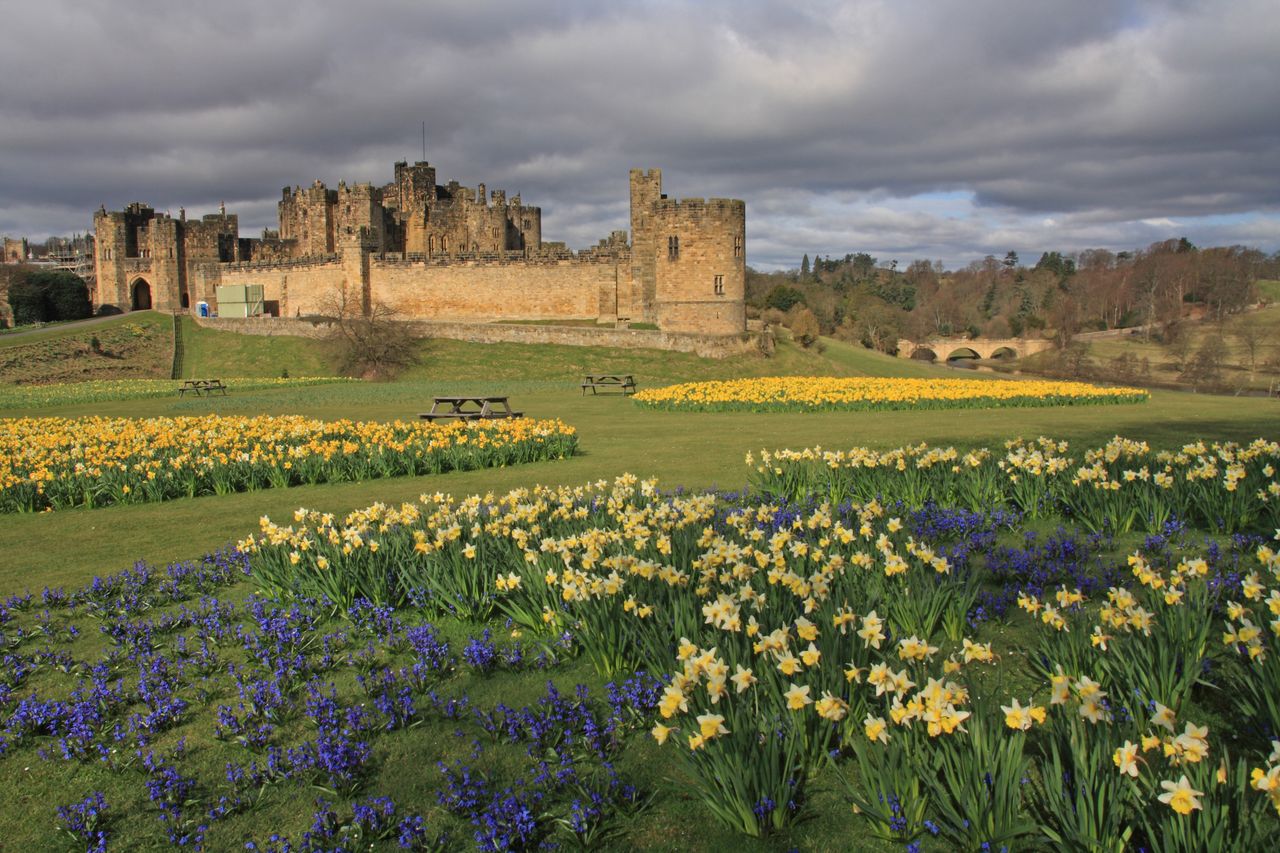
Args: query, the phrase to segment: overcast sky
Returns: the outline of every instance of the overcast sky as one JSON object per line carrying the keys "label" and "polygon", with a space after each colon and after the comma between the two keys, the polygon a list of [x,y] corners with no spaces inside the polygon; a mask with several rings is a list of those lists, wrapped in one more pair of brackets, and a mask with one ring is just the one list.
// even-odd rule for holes
{"label": "overcast sky", "polygon": [[247,237],[274,226],[281,187],[315,180],[387,183],[395,160],[422,157],[421,121],[426,121],[426,155],[441,180],[503,189],[543,208],[543,236],[581,249],[628,223],[627,169],[659,166],[672,197],[729,196],[747,201],[748,263],[760,269],[798,266],[801,256],[866,251],[882,260],[938,259],[951,268],[1012,249],[1032,264],[1042,250],[1129,249],[1183,234],[1199,245],[1246,244],[1274,253],[1280,246],[1280,13],[1276,0],[886,0],[882,2],[720,2],[613,0],[330,2],[231,0],[191,2],[6,0],[0,67],[0,233],[37,238],[91,229],[93,211],[138,201],[197,217],[225,201]]}

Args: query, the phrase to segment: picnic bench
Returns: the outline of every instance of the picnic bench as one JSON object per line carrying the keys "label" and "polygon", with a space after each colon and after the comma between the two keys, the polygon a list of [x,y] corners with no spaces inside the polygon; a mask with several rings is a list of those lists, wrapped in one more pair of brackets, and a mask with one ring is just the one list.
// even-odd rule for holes
{"label": "picnic bench", "polygon": [[625,395],[635,393],[636,389],[636,384],[633,376],[625,374],[588,374],[583,377],[581,385],[583,396],[589,388],[594,395],[601,391],[611,391],[616,390]]}
{"label": "picnic bench", "polygon": [[523,417],[523,412],[513,411],[508,402],[508,397],[502,396],[438,396],[433,398],[433,404],[430,412],[422,413],[418,416],[430,422],[442,419],[474,420],[502,418],[516,418]]}
{"label": "picnic bench", "polygon": [[225,396],[228,388],[220,379],[194,379],[185,381],[178,389],[179,396],[185,396],[186,392],[191,392],[198,396],[209,395],[219,390]]}

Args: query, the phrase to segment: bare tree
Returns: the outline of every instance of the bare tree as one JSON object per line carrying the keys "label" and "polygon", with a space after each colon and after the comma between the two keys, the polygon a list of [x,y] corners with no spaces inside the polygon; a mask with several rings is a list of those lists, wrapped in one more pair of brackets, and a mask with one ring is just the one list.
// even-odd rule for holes
{"label": "bare tree", "polygon": [[1242,322],[1237,325],[1233,332],[1233,336],[1244,350],[1250,378],[1254,376],[1259,356],[1267,337],[1257,324],[1248,322]]}
{"label": "bare tree", "polygon": [[1175,328],[1172,330],[1172,337],[1168,339],[1165,349],[1171,357],[1178,373],[1184,373],[1187,369],[1192,353],[1194,343],[1190,335],[1186,331]]}
{"label": "bare tree", "polygon": [[373,379],[390,379],[418,361],[417,339],[410,324],[402,320],[393,309],[381,302],[372,302],[366,307],[360,295],[344,287],[338,289],[321,305],[331,324],[326,339],[341,374]]}
{"label": "bare tree", "polygon": [[1225,363],[1226,350],[1223,342],[1219,336],[1209,336],[1202,344],[1187,364],[1182,373],[1183,378],[1197,388],[1214,389],[1222,385],[1222,369]]}

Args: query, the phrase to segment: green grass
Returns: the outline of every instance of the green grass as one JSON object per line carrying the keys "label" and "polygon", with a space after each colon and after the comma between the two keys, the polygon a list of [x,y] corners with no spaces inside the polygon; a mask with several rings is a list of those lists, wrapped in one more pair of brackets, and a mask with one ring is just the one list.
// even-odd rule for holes
{"label": "green grass", "polygon": [[286,336],[262,336],[244,335],[203,327],[188,317],[181,317],[184,352],[181,378],[234,376],[251,377],[280,377],[285,370],[292,377],[333,375],[333,369],[325,355],[323,343],[316,339]]}
{"label": "green grass", "polygon": [[[1222,353],[1223,361],[1219,386],[1234,392],[1260,392],[1272,387],[1280,374],[1280,348],[1276,343],[1280,338],[1280,281],[1259,281],[1259,290],[1268,303],[1264,308],[1227,317],[1221,323],[1208,321],[1186,323],[1180,328],[1188,346],[1187,357],[1191,360],[1206,344],[1213,344]],[[1179,373],[1174,348],[1162,344],[1156,336],[1142,333],[1102,339],[1078,339],[1085,343],[1093,368],[1089,376],[1105,380],[1113,376],[1111,364],[1123,356],[1146,362],[1150,371],[1150,382],[1165,387],[1187,386],[1187,380]],[[1035,370],[1052,363],[1057,353],[1046,352],[1013,363],[1027,370]],[[1248,350],[1239,333],[1246,328],[1254,330],[1258,340],[1251,371]]]}
{"label": "green grass", "polygon": [[22,327],[6,330],[6,334],[0,335],[0,348],[15,347],[70,338],[82,338],[87,340],[92,336],[106,331],[119,329],[132,324],[144,326],[149,329],[168,330],[172,321],[170,316],[152,310],[119,315],[85,327],[69,326],[65,323],[56,323],[46,324],[30,334],[18,334],[28,331],[30,327]]}
{"label": "green grass", "polygon": [[[299,505],[339,513],[381,502],[394,503],[439,490],[459,495],[507,490],[536,483],[577,484],[626,472],[658,477],[663,486],[739,488],[746,482],[745,453],[763,448],[868,446],[886,448],[919,441],[962,446],[997,445],[1008,437],[1048,435],[1071,440],[1076,446],[1101,444],[1116,433],[1174,447],[1194,439],[1280,439],[1277,402],[1155,391],[1147,404],[1091,408],[787,414],[661,412],[645,410],[620,395],[582,396],[578,384],[582,373],[618,371],[635,375],[641,386],[740,376],[824,374],[842,376],[956,376],[946,368],[889,357],[830,340],[821,353],[781,343],[776,358],[749,357],[720,361],[684,354],[639,350],[432,341],[424,344],[422,363],[396,382],[237,391],[225,397],[147,399],[0,411],[0,415],[84,415],[299,414],[322,418],[411,419],[429,407],[432,395],[458,391],[507,393],[515,407],[536,418],[558,417],[579,429],[582,454],[569,460],[437,476],[315,486],[139,505],[6,517],[0,527],[0,595],[51,586],[79,586],[96,574],[119,571],[140,559],[156,564],[200,555],[249,535],[264,514],[285,522]],[[766,843],[731,835],[709,819],[671,755],[642,736],[632,738],[618,768],[658,798],[627,827],[626,848],[651,850],[894,849],[861,838],[834,779],[822,778],[812,791],[812,819]],[[37,759],[0,761],[0,786],[10,793],[0,813],[0,849],[50,849],[52,808],[101,786],[116,806],[113,849],[163,849],[164,844],[135,773],[123,781],[97,766]],[[328,372],[319,343],[307,339],[244,337],[195,327],[186,320],[187,375],[266,376]],[[465,755],[468,741],[453,736],[454,724],[439,722],[377,740],[375,777],[361,795],[387,794],[423,810],[434,809],[435,762]],[[252,813],[235,817],[218,831],[222,842],[264,837],[278,828],[296,835],[307,826],[317,791],[294,785]],[[541,692],[547,675],[536,673],[449,681],[447,693],[467,691],[479,705],[526,703]],[[193,762],[210,778],[218,775],[224,748],[211,740],[209,713],[198,709],[187,726]],[[602,681],[578,660],[549,674],[564,689],[583,681],[596,690]],[[1024,634],[1016,625],[990,625],[988,639],[997,639],[1015,655]],[[513,751],[487,747],[495,772],[516,764]],[[477,627],[450,623],[441,627],[459,637]]]}
{"label": "green grass", "polygon": [[[338,513],[443,489],[456,495],[504,490],[533,483],[578,484],[626,472],[658,477],[665,486],[740,488],[746,481],[745,453],[763,448],[869,446],[887,448],[918,441],[963,446],[998,444],[1008,437],[1045,435],[1098,445],[1117,433],[1173,447],[1195,439],[1280,439],[1280,420],[1275,401],[1155,391],[1147,404],[1092,408],[785,414],[663,412],[644,410],[622,395],[581,395],[579,374],[592,370],[633,372],[642,387],[684,379],[828,371],[842,376],[895,367],[954,375],[953,371],[828,346],[822,355],[783,346],[777,359],[707,360],[681,354],[508,344],[484,345],[434,340],[427,348],[428,360],[408,378],[395,382],[248,391],[198,398],[170,397],[41,408],[40,416],[170,416],[203,414],[299,414],[318,418],[411,419],[429,407],[432,395],[463,391],[508,394],[514,406],[534,418],[560,418],[579,430],[581,454],[569,460],[485,471],[299,488],[135,506],[7,517],[0,527],[0,592],[82,582],[96,572],[119,570],[139,559],[162,561],[196,556],[246,536],[264,514],[283,519],[300,505]],[[2,410],[0,416],[21,416],[23,411]]]}
{"label": "green grass", "polygon": [[1267,301],[1272,303],[1280,301],[1280,280],[1259,280],[1257,283],[1258,291]]}

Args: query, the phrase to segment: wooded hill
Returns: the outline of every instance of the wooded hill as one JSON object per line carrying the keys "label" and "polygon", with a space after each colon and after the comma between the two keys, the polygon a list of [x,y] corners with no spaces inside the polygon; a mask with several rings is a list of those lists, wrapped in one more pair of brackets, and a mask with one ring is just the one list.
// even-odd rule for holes
{"label": "wooded hill", "polygon": [[1157,340],[1173,341],[1180,325],[1189,318],[1223,319],[1259,301],[1257,281],[1280,277],[1280,253],[1270,255],[1242,246],[1198,248],[1184,238],[1157,243],[1139,251],[1115,253],[1099,249],[1068,255],[1050,250],[1029,267],[1012,250],[1002,260],[990,255],[959,270],[945,271],[940,263],[917,259],[901,270],[895,261],[886,266],[867,253],[852,253],[839,258],[805,256],[798,270],[763,274],[747,269],[747,302],[760,316],[790,325],[800,339],[812,323],[818,331],[886,352],[893,351],[899,338],[921,339],[937,335],[980,337],[1028,336],[1053,338],[1064,347],[1078,332],[1150,325]]}

